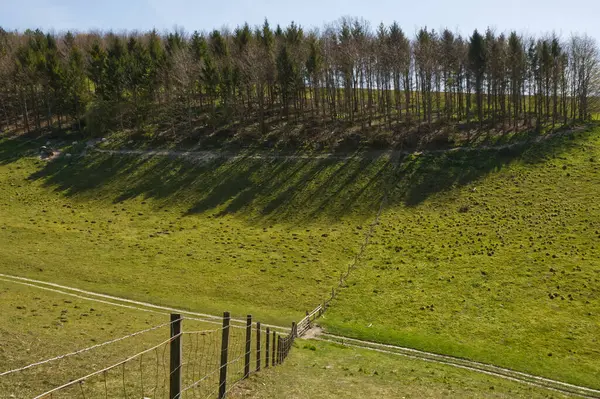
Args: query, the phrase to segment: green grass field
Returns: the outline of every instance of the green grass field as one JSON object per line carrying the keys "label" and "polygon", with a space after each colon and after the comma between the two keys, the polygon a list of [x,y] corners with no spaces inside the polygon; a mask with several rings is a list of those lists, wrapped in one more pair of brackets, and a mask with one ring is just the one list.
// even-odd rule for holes
{"label": "green grass field", "polygon": [[[98,344],[169,322],[169,316],[119,307],[78,298],[2,280],[0,284],[0,301],[2,305],[2,322],[0,326],[0,373]],[[165,326],[148,332],[86,352],[0,377],[0,398],[29,398],[120,361],[140,351],[158,344],[169,338],[169,327]],[[109,395],[122,392],[122,373],[125,372],[126,390],[131,396],[140,392],[141,384],[145,383],[147,392],[158,384],[159,390],[165,391],[165,381],[156,379],[156,363],[160,360],[162,378],[164,347],[160,347],[158,352],[151,352],[144,358],[128,363],[124,367],[109,371],[106,375]],[[85,381],[84,392],[89,396],[104,394],[104,375]],[[214,329],[214,324],[184,320],[187,330]],[[53,395],[57,398],[81,396],[80,387],[77,385]],[[140,372],[143,368],[144,381],[140,379]],[[168,365],[168,351],[166,359]]]}
{"label": "green grass field", "polygon": [[269,162],[249,158],[201,165],[167,158],[149,159],[96,155],[71,161],[63,158],[48,164],[28,157],[0,166],[0,184],[3,188],[0,201],[0,241],[5,249],[0,255],[0,269],[4,272],[37,278],[152,302],[217,313],[228,310],[239,317],[251,312],[257,319],[286,324],[299,319],[306,310],[311,310],[331,289],[354,256],[364,238],[363,224],[370,222],[370,208],[378,206],[381,182],[368,180],[386,165],[386,159],[352,159],[345,162],[326,160],[300,160]]}
{"label": "green grass field", "polygon": [[[343,159],[262,159],[249,155],[203,163],[165,157],[112,156],[95,153],[47,162],[35,159],[41,141],[0,140],[0,272],[35,278],[155,303],[214,313],[230,310],[236,317],[250,313],[263,322],[288,324],[325,299],[356,255],[385,195],[387,202],[364,257],[320,322],[331,332],[465,357],[599,389],[600,281],[600,208],[596,197],[600,191],[600,138],[597,130],[498,151],[468,151],[414,155],[359,154]],[[78,155],[81,147],[63,149]]]}
{"label": "green grass field", "polygon": [[290,356],[282,366],[255,375],[243,382],[232,391],[232,398],[319,398],[323,399],[352,397],[359,398],[444,398],[450,397],[505,398],[565,398],[562,394],[456,368],[360,349],[349,348],[330,343],[298,340]]}
{"label": "green grass field", "polygon": [[[476,155],[462,153],[419,157],[398,171],[397,185],[390,194],[391,206],[384,211],[367,252],[363,266],[353,274],[322,322],[332,332],[373,340],[388,342],[487,362],[596,388],[600,387],[600,318],[600,208],[597,197],[600,192],[600,136],[595,132],[580,134],[575,139],[561,138],[527,150],[513,161],[511,153],[483,152]],[[419,167],[432,171],[431,178],[405,184]]]}
{"label": "green grass field", "polygon": [[[251,397],[259,398],[286,397],[343,397],[350,391],[361,397],[376,395],[383,398],[414,397],[476,396],[481,397],[547,397],[548,392],[477,373],[365,350],[351,349],[334,344],[300,340],[283,366],[264,370],[234,388],[229,396],[234,398]],[[3,342],[0,352],[1,372],[99,343],[164,323],[168,316],[108,305],[22,285],[14,282],[0,281],[0,297],[3,311],[2,318],[11,322],[0,325],[0,338]],[[167,326],[126,340],[0,378],[0,397],[27,398],[117,362],[135,353],[164,341],[170,333]],[[122,397],[124,385],[127,394],[134,398],[142,391],[151,397],[166,397],[167,386],[163,368],[168,362],[168,356],[161,346],[157,358],[154,350],[141,360],[137,359],[107,373],[107,391],[104,391],[104,375],[97,376],[55,394],[54,398],[87,397]],[[196,353],[197,342],[184,334],[184,363]],[[184,319],[184,330],[211,329],[215,326]],[[219,385],[214,375],[194,396],[202,396]],[[202,355],[214,358],[219,353],[217,347],[212,347]],[[191,380],[189,363],[183,372],[184,384]],[[241,338],[238,330],[232,330],[232,337]],[[213,339],[216,346],[220,343],[218,339]],[[565,397],[554,393],[553,397]],[[159,365],[157,378],[157,359]]]}

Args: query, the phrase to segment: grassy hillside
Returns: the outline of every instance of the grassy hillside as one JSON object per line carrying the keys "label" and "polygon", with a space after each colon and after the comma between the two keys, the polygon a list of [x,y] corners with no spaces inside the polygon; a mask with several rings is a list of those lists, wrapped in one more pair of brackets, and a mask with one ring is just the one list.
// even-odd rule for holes
{"label": "grassy hillside", "polygon": [[[0,349],[0,373],[53,357],[85,348],[169,322],[168,316],[118,307],[86,300],[6,281],[0,281],[0,301],[2,308],[0,319],[0,339],[3,343]],[[113,364],[146,348],[159,344],[169,338],[169,327],[167,326],[77,355],[58,360],[4,376],[0,376],[0,398],[30,398],[62,384]],[[130,395],[140,390],[140,365],[139,360],[126,366],[125,372],[134,374],[136,378],[131,378],[131,374],[126,374],[127,388]],[[154,384],[155,367],[157,360],[152,352],[143,364],[146,385]],[[86,382],[85,390],[89,396],[93,392],[104,394],[103,378],[93,378]],[[107,373],[108,385],[121,389],[121,369]],[[184,321],[189,330],[214,328],[213,324]],[[75,386],[54,397],[80,397],[79,386]]]}
{"label": "grassy hillside", "polygon": [[326,158],[261,157],[249,152],[204,163],[192,158],[113,156],[93,152],[80,158],[81,144],[63,145],[62,150],[75,155],[48,162],[36,159],[36,150],[44,141],[0,140],[0,271],[157,303],[216,313],[230,309],[237,317],[250,312],[261,321],[288,324],[326,298],[359,250],[384,197],[385,206],[364,257],[321,321],[330,331],[355,337],[394,343],[487,362],[587,386],[599,388],[600,286],[600,208],[596,197],[600,190],[600,131],[595,130],[502,149],[417,154],[391,153],[358,153]]}
{"label": "grassy hillside", "polygon": [[4,249],[0,254],[0,271],[37,278],[157,303],[217,313],[228,310],[239,316],[251,313],[260,320],[288,324],[313,308],[331,289],[354,256],[364,238],[363,224],[371,222],[371,207],[377,207],[382,195],[381,180],[372,180],[389,164],[386,157],[362,158],[358,156],[343,160],[284,159],[268,161],[250,156],[201,164],[194,161],[161,157],[112,156],[95,153],[85,157],[60,158],[48,163],[33,157],[38,144],[6,140],[4,144],[5,162],[0,168],[0,241]]}
{"label": "grassy hillside", "polygon": [[[230,396],[235,398],[250,397],[257,398],[270,397],[344,397],[351,390],[354,396],[369,397],[376,394],[380,397],[440,397],[449,395],[499,398],[508,397],[544,397],[549,392],[472,372],[364,350],[355,350],[332,344],[300,340],[283,366],[263,371],[234,389]],[[99,343],[164,323],[168,316],[117,307],[0,280],[0,296],[2,307],[0,338],[4,344],[0,351],[1,372]],[[78,355],[59,360],[0,378],[0,397],[28,398],[96,370],[115,363],[139,351],[164,341],[170,332],[167,326],[159,329]],[[123,397],[123,376],[127,394],[132,398],[142,391],[149,395],[166,396],[168,379],[163,377],[163,363],[169,359],[162,351],[154,352],[107,373],[107,392],[104,391],[104,376],[94,377],[84,383],[58,393],[54,397],[102,397]],[[196,339],[183,335],[184,361],[195,360]],[[193,394],[203,396],[218,386],[216,375]],[[185,319],[184,330],[213,329],[214,326]],[[183,372],[185,386],[193,379],[189,367],[196,367],[193,361]],[[218,348],[214,346],[202,356],[215,357],[218,353]],[[218,346],[219,339],[211,340]],[[159,365],[157,381],[157,360]]]}
{"label": "grassy hillside", "polygon": [[472,153],[453,153],[413,157],[398,166],[394,188],[389,193],[390,205],[383,213],[362,265],[351,277],[322,322],[333,332],[372,340],[383,341],[488,362],[597,388],[600,380],[600,300],[600,204],[600,137],[598,129],[568,138],[558,138],[530,148]]}
{"label": "grassy hillside", "polygon": [[351,348],[329,343],[299,340],[285,363],[276,369],[268,370],[256,375],[245,381],[233,390],[231,398],[317,398],[322,399],[351,397],[362,398],[445,398],[449,397],[506,398],[563,398],[567,396],[553,392],[473,372],[398,356]]}

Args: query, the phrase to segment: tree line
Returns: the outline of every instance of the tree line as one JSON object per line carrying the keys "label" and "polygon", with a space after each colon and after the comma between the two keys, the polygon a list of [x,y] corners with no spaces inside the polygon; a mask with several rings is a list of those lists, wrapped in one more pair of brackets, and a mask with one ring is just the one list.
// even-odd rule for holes
{"label": "tree line", "polygon": [[464,37],[447,29],[440,32],[423,28],[410,38],[397,23],[371,28],[366,20],[343,18],[319,30],[306,31],[293,21],[289,26],[272,28],[268,21],[254,28],[245,23],[231,31],[226,29],[188,34],[178,30],[162,34],[156,31],[117,34],[95,32],[58,34],[39,31],[11,32],[0,29],[0,131],[10,130],[73,129],[99,134],[112,130],[136,130],[169,129],[180,134],[200,128],[209,131],[235,126],[249,126],[259,134],[265,134],[282,125],[307,125],[320,127],[335,124],[356,125],[364,130],[457,127],[494,129],[503,132],[569,124],[590,119],[599,96],[600,76],[599,52],[594,39],[584,35],[562,39],[554,35],[535,37],[514,32],[497,34],[491,29]]}

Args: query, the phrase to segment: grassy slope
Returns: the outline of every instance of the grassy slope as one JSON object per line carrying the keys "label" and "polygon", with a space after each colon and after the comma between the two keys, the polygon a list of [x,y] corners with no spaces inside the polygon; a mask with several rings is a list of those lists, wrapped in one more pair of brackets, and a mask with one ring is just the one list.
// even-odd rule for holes
{"label": "grassy slope", "polygon": [[[593,133],[580,134],[576,139],[560,138],[516,154],[517,150],[472,154],[462,153],[416,157],[401,164],[397,171],[396,187],[390,192],[390,207],[384,211],[367,252],[364,264],[351,277],[323,321],[330,331],[362,338],[393,343],[487,362],[596,388],[600,388],[600,260],[600,136],[597,128]],[[432,171],[423,179],[422,169]]]}
{"label": "grassy slope", "polygon": [[552,392],[468,371],[406,358],[364,350],[350,348],[328,343],[303,341],[299,340],[285,363],[276,369],[268,370],[253,376],[232,391],[232,398],[341,398],[347,397],[364,398],[428,398],[467,397],[490,398],[546,398],[550,397],[561,398],[565,396]]}
{"label": "grassy slope", "polygon": [[290,160],[268,161],[249,158],[215,162],[204,165],[166,158],[114,157],[96,154],[83,158],[61,159],[48,163],[30,158],[8,157],[14,154],[31,154],[35,144],[22,145],[15,142],[4,141],[5,164],[0,166],[0,237],[3,249],[0,253],[0,271],[42,279],[152,302],[217,313],[228,310],[239,316],[251,313],[260,320],[288,324],[312,308],[325,297],[354,256],[364,236],[360,226],[369,221],[371,208],[381,199],[380,181],[368,180],[386,164],[386,159],[353,159],[341,162],[326,160]]}
{"label": "grassy slope", "polygon": [[[0,280],[0,301],[2,308],[0,319],[0,372],[6,371],[123,336],[168,322],[168,316],[122,308],[80,299]],[[115,363],[144,349],[162,342],[168,338],[170,329],[166,326],[159,329],[78,355],[35,367],[24,371],[0,377],[0,397],[29,398],[74,379]],[[139,360],[126,365],[126,373],[134,373],[135,377],[126,374],[127,388],[131,395],[139,382]],[[146,386],[154,385],[156,359],[151,352],[144,362]],[[107,375],[109,386],[121,388],[121,368]],[[212,329],[214,325],[188,321],[183,321],[189,330]],[[103,381],[91,379],[85,388],[89,396],[99,384],[103,389]],[[80,395],[79,387],[74,392],[71,388],[63,393]]]}
{"label": "grassy slope", "polygon": [[[508,397],[564,397],[553,393],[467,371],[370,351],[352,349],[333,344],[300,340],[284,365],[274,369],[264,370],[234,389],[230,396],[236,398],[308,397],[315,398],[346,397],[351,392],[353,397],[446,397],[450,396],[503,398]],[[0,281],[0,298],[3,309],[0,326],[0,338],[4,344],[0,348],[0,372],[99,343],[165,322],[166,316],[116,307],[62,295],[10,282]],[[160,329],[79,355],[0,378],[0,397],[25,398],[38,394],[93,371],[117,362],[141,350],[163,341],[168,335],[168,327]],[[161,346],[161,351],[148,353],[139,364],[139,358],[125,366],[125,385],[128,395],[134,397],[143,391],[148,397],[162,397],[166,395],[167,380],[163,375],[168,358]],[[76,385],[58,393],[53,397],[81,397],[81,387],[86,397],[121,397],[123,393],[123,370],[118,368],[107,373],[107,389],[105,393],[103,376],[90,378],[83,386]],[[201,347],[202,358],[218,360],[219,339],[203,338],[199,342],[184,334],[184,387],[197,378],[191,375],[202,375],[194,356]],[[203,397],[219,385],[214,374],[193,394]],[[214,326],[185,320],[183,330],[213,329]],[[233,330],[237,351],[229,357],[236,358],[242,349],[243,331]],[[156,376],[157,352],[159,363],[158,384]],[[209,370],[216,370],[218,366],[214,362]],[[239,371],[240,363],[229,372]]]}
{"label": "grassy slope", "polygon": [[238,315],[250,312],[264,321],[289,322],[324,297],[355,254],[385,192],[389,200],[366,256],[367,262],[355,272],[323,321],[331,331],[472,358],[598,388],[598,293],[598,206],[594,201],[598,191],[598,133],[571,140],[559,137],[534,148],[405,157],[391,168],[386,159],[355,158],[345,161],[268,161],[246,158],[202,166],[177,160],[95,156],[49,163],[19,158],[27,148],[6,140],[1,142],[0,211],[0,270],[149,301],[215,312],[229,309]]}

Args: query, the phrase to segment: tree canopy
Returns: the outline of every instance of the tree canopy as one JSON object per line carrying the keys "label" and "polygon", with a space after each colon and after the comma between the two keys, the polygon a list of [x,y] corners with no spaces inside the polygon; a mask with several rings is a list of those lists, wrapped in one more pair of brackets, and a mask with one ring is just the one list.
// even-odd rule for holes
{"label": "tree canopy", "polygon": [[41,31],[9,32],[0,29],[0,130],[76,129],[92,135],[119,129],[143,130],[152,127],[162,127],[184,134],[199,127],[211,132],[240,122],[263,135],[283,124],[301,124],[315,126],[346,124],[359,126],[364,133],[384,129],[398,131],[414,128],[426,129],[465,124],[476,129],[486,127],[503,131],[568,124],[589,119],[600,95],[599,53],[595,41],[587,36],[574,36],[566,40],[550,35],[537,38],[512,32],[499,35],[489,29],[483,34],[475,30],[468,38],[447,30],[440,32],[422,27],[411,40],[397,23],[372,29],[363,19],[343,18],[321,30],[307,30],[297,23],[273,29],[267,20],[260,26],[241,25],[232,31],[215,29],[209,33],[176,31],[160,34],[155,31],[123,34],[107,33],[46,33]]}

